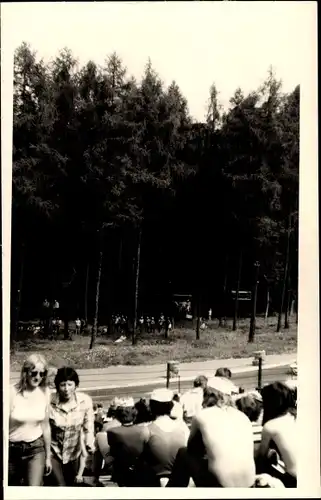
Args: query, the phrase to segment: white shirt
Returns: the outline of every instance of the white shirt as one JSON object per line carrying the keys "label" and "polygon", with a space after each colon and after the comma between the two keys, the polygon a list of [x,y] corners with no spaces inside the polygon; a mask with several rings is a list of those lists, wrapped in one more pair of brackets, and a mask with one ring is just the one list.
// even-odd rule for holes
{"label": "white shirt", "polygon": [[50,392],[47,388],[45,391],[38,387],[32,391],[17,392],[16,387],[11,387],[10,396],[9,434],[9,441],[14,442],[24,441],[25,442],[31,442],[42,436],[42,423],[44,420],[46,415],[46,411],[49,407],[49,402]]}
{"label": "white shirt", "polygon": [[192,417],[198,413],[202,409],[203,397],[203,388],[197,387],[190,390],[183,394],[180,400],[182,406],[184,411],[187,417]]}
{"label": "white shirt", "polygon": [[183,408],[181,404],[182,403],[176,402],[178,401],[173,401],[174,405],[170,415],[173,419],[182,419],[183,417]]}

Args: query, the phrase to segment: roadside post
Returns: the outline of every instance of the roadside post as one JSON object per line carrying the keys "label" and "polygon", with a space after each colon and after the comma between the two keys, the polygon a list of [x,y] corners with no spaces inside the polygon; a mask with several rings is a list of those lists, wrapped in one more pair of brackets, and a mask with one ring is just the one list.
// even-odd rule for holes
{"label": "roadside post", "polygon": [[262,387],[262,358],[260,355],[258,362],[258,390],[261,391]]}
{"label": "roadside post", "polygon": [[[166,387],[169,388],[170,384],[170,379],[173,377],[178,376],[179,378],[179,363],[176,361],[170,361],[167,363],[166,382]],[[179,388],[180,386],[180,378],[178,379],[179,383]]]}
{"label": "roadside post", "polygon": [[252,363],[254,366],[258,366],[258,381],[257,390],[260,391],[261,391],[262,387],[262,366],[265,360],[265,356],[266,354],[264,350],[260,351],[258,351],[254,352],[254,358],[252,362]]}

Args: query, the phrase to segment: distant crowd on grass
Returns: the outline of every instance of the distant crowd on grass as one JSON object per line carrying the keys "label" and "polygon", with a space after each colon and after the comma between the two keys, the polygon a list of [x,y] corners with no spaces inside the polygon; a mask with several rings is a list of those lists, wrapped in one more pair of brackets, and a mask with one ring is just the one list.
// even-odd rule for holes
{"label": "distant crowd on grass", "polygon": [[[34,335],[42,334],[50,339],[56,339],[62,331],[64,325],[60,315],[60,305],[59,301],[55,299],[50,302],[46,297],[42,304],[41,320],[36,324],[29,324],[26,330]],[[173,328],[173,319],[162,312],[155,314],[142,314],[138,316],[137,326],[140,334],[148,333],[152,334],[165,332],[170,332]],[[111,333],[119,335],[116,342],[122,342],[130,330],[129,319],[125,313],[118,312],[111,315],[109,327],[101,327],[98,329],[99,333],[106,335]],[[85,333],[87,325],[85,319],[78,316],[72,321],[73,325],[72,329],[68,328],[68,338],[72,340],[72,333],[77,335]],[[191,320],[193,317],[191,313],[191,300],[183,302],[174,302],[175,307],[181,318]],[[212,320],[212,310],[210,307],[207,317],[201,318],[200,325],[201,330],[207,329],[207,322]],[[21,324],[18,328],[19,331],[25,330],[25,326]]]}
{"label": "distant crowd on grass", "polygon": [[296,487],[296,460],[297,456],[296,409],[297,394],[296,381],[292,379],[282,383],[278,381],[263,387],[261,391],[245,391],[233,383],[231,370],[220,367],[211,379],[201,375],[196,378],[191,389],[180,395],[164,388],[155,389],[148,399],[133,400],[130,396],[114,399],[108,409],[104,409],[102,404],[95,404],[89,395],[79,390],[80,383],[77,371],[70,367],[59,368],[56,372],[53,391],[48,388],[48,365],[42,355],[32,355],[23,363],[20,379],[10,390],[8,485],[46,486],[103,485],[103,478],[108,475],[113,483],[121,487],[287,487]]}

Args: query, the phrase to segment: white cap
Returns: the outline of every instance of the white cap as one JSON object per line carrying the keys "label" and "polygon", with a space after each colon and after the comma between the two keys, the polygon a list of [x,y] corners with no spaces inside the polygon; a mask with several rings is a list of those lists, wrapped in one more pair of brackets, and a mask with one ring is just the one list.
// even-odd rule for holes
{"label": "white cap", "polygon": [[152,392],[150,398],[152,400],[160,402],[168,402],[172,401],[173,397],[173,393],[171,390],[167,389],[163,388],[165,389],[157,389]]}
{"label": "white cap", "polygon": [[252,397],[257,400],[262,402],[262,397],[260,393],[256,390],[250,390],[243,393],[237,394],[233,396],[234,401],[241,399],[244,397],[248,397],[248,396]]}
{"label": "white cap", "polygon": [[208,380],[207,387],[210,388],[215,389],[227,395],[231,395],[234,393],[238,393],[239,391],[238,389],[230,380],[216,376]]}
{"label": "white cap", "polygon": [[115,397],[112,403],[114,405],[112,406],[125,408],[128,407],[134,407],[135,403],[134,404],[134,400],[132,397],[128,397],[120,398],[116,397],[116,399]]}

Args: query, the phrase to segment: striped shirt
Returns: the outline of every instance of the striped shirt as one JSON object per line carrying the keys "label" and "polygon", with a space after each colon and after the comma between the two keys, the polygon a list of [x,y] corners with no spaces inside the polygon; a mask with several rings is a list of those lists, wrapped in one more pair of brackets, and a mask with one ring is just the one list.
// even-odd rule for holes
{"label": "striped shirt", "polygon": [[76,391],[75,396],[74,404],[65,409],[60,402],[58,393],[51,394],[50,416],[51,434],[51,449],[55,456],[62,461],[63,464],[76,460],[81,455],[81,434],[83,434],[85,445],[93,446],[94,440],[94,417],[91,397],[81,392]]}

